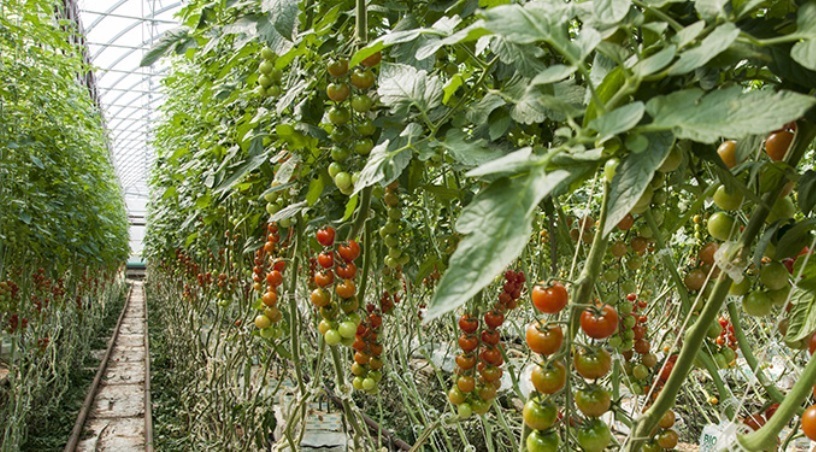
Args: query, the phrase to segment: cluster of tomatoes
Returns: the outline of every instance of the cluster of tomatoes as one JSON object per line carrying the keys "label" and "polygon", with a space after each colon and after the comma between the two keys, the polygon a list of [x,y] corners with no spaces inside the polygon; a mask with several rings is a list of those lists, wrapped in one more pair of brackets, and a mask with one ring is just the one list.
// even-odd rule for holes
{"label": "cluster of tomatoes", "polygon": [[358,175],[349,171],[352,153],[366,157],[374,147],[373,136],[376,131],[373,121],[374,114],[373,109],[375,102],[370,94],[376,82],[376,76],[372,68],[380,63],[382,53],[378,52],[363,60],[360,66],[350,71],[348,60],[344,58],[331,59],[326,67],[331,80],[326,89],[327,96],[332,103],[326,115],[332,128],[330,136],[334,144],[331,150],[332,162],[327,170],[341,193],[348,195],[353,192],[355,182]]}
{"label": "cluster of tomatoes", "polygon": [[[324,247],[322,252],[318,255],[317,260],[320,270],[314,274],[313,281],[315,287],[310,296],[312,304],[318,309],[322,319],[318,328],[327,344],[331,346],[336,346],[341,343],[350,347],[354,342],[357,331],[362,319],[358,312],[360,305],[356,295],[356,287],[354,280],[357,274],[357,267],[353,262],[359,257],[361,250],[359,244],[353,240],[335,246],[335,230],[328,226],[317,230],[316,235],[317,242]],[[339,322],[341,311],[345,318]]]}
{"label": "cluster of tomatoes", "polygon": [[[647,238],[641,234],[635,235],[631,232],[635,224],[635,217],[629,212],[617,225],[617,229],[624,232],[626,235],[634,235],[627,241],[624,239],[619,239],[610,244],[609,251],[613,258],[617,259],[617,263],[604,271],[603,278],[606,282],[612,283],[619,282],[620,278],[621,265],[625,264],[626,268],[631,271],[635,271],[642,267],[644,261],[643,256],[648,252],[653,250],[653,243]],[[625,290],[634,290],[634,285],[632,281],[624,281]],[[646,227],[642,232],[649,231]]]}
{"label": "cluster of tomatoes", "polygon": [[[267,227],[267,236],[265,244],[255,257],[253,271],[254,289],[260,293],[263,289],[263,282],[266,282],[266,290],[261,298],[262,304],[262,313],[257,316],[254,321],[256,327],[260,329],[261,336],[265,338],[274,337],[280,333],[280,329],[270,327],[277,326],[283,317],[282,313],[278,307],[279,295],[279,288],[283,282],[283,276],[286,266],[285,259],[274,257],[279,251],[279,245],[281,240],[278,225],[271,222]],[[268,261],[269,268],[264,267]]]}
{"label": "cluster of tomatoes", "polygon": [[671,410],[667,410],[661,418],[658,423],[659,430],[654,434],[652,439],[643,446],[643,452],[659,452],[663,450],[673,450],[677,445],[679,441],[679,434],[673,429],[676,419],[676,414]]}
{"label": "cluster of tomatoes", "polygon": [[383,201],[386,207],[387,219],[386,223],[380,228],[379,233],[383,241],[387,248],[387,254],[384,258],[384,263],[387,268],[393,270],[388,276],[385,281],[386,288],[389,292],[394,293],[398,291],[402,280],[401,275],[402,267],[410,261],[410,255],[404,252],[400,244],[399,234],[400,230],[400,221],[402,218],[402,211],[400,207],[400,201],[398,193],[398,182],[393,182],[386,187],[383,197]]}
{"label": "cluster of tomatoes", "polygon": [[367,314],[363,320],[357,327],[354,342],[351,347],[355,350],[354,357],[354,362],[351,369],[353,375],[352,386],[358,390],[363,390],[369,393],[377,393],[378,385],[382,378],[382,370],[384,363],[382,357],[383,345],[379,338],[382,333],[382,315],[373,304],[369,303],[366,307]]}
{"label": "cluster of tomatoes", "polygon": [[448,393],[449,401],[458,407],[458,413],[461,418],[470,417],[473,413],[480,414],[486,413],[501,386],[502,367],[504,360],[500,344],[501,338],[499,328],[504,322],[506,313],[517,306],[526,279],[524,273],[507,270],[504,275],[505,280],[496,304],[483,315],[484,324],[480,325],[478,315],[472,312],[462,315],[458,322],[461,334],[458,340],[462,353],[456,357],[457,375],[455,383]]}
{"label": "cluster of tomatoes", "polygon": [[[569,351],[563,351],[564,332],[560,324],[542,319],[527,325],[525,338],[530,349],[541,356],[541,362],[533,369],[531,380],[536,392],[525,404],[523,411],[524,422],[532,431],[526,441],[527,449],[533,451],[556,450],[561,440],[556,428],[558,411],[552,397],[566,387],[568,372],[562,357]],[[611,394],[596,381],[610,373],[612,362],[611,354],[603,347],[594,345],[577,346],[573,355],[573,367],[583,379],[574,395],[575,404],[585,417],[576,433],[576,440],[583,449],[589,451],[602,451],[611,441],[611,432],[607,424],[599,419],[611,407]],[[580,321],[582,331],[592,339],[606,339],[617,331],[619,320],[617,312],[610,304],[597,307],[590,307],[581,312]],[[539,284],[534,287],[531,296],[534,306],[544,314],[557,315],[565,308],[569,300],[567,289],[558,282],[549,285]]]}
{"label": "cluster of tomatoes", "polygon": [[644,345],[643,341],[646,340],[646,331],[648,327],[646,323],[647,319],[646,315],[639,314],[639,311],[644,309],[648,306],[645,300],[639,300],[636,293],[631,293],[621,299],[616,306],[616,309],[620,315],[618,331],[610,337],[609,342],[610,346],[622,352],[630,351],[634,348],[638,348],[642,349]]}
{"label": "cluster of tomatoes", "polygon": [[258,78],[258,85],[255,89],[255,94],[262,99],[268,97],[276,97],[280,95],[282,91],[281,83],[283,74],[281,70],[275,67],[275,62],[277,59],[277,54],[270,48],[266,47],[261,50],[261,55],[262,61],[259,66],[259,70],[260,74]]}

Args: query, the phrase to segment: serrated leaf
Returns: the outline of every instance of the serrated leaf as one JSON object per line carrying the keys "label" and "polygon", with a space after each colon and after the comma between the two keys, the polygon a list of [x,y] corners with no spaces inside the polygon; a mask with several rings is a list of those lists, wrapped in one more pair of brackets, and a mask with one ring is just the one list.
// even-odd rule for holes
{"label": "serrated leaf", "polygon": [[505,155],[502,151],[489,145],[484,139],[479,139],[468,141],[466,133],[459,129],[451,129],[447,133],[444,141],[439,144],[459,163],[465,166],[476,166],[496,159]]}
{"label": "serrated leaf", "polygon": [[428,113],[431,109],[440,105],[442,101],[444,83],[439,77],[430,75],[425,71],[401,64],[383,64],[380,75],[380,84],[378,92],[382,104],[391,108],[391,112],[398,115],[407,115],[411,107],[415,107],[421,112]]}
{"label": "serrated leaf", "polygon": [[600,141],[604,141],[612,137],[635,127],[642,118],[645,113],[645,106],[641,101],[637,101],[618,108],[599,117],[590,122],[589,126],[598,132]]}
{"label": "serrated leaf", "polygon": [[220,193],[232,187],[248,174],[261,166],[266,160],[266,155],[264,153],[253,156],[236,169],[231,175],[218,185],[214,190],[215,193]]}
{"label": "serrated leaf", "polygon": [[639,154],[631,154],[621,162],[612,181],[609,194],[607,219],[603,232],[604,236],[608,235],[616,226],[633,208],[645,191],[656,171],[668,155],[674,142],[674,138],[671,133],[664,132],[646,134],[649,143],[647,150]]}
{"label": "serrated leaf", "polygon": [[595,15],[599,20],[600,22],[608,25],[618,23],[626,17],[631,6],[631,0],[593,0],[593,7]]}
{"label": "serrated leaf", "polygon": [[711,32],[697,47],[682,52],[678,60],[669,70],[669,75],[681,75],[692,71],[704,65],[721,53],[729,48],[739,35],[740,31],[733,23],[724,23]]}
{"label": "serrated leaf", "polygon": [[538,2],[529,3],[523,6],[517,5],[507,5],[495,7],[484,12],[485,21],[484,27],[511,42],[522,44],[529,44],[542,41],[556,43],[558,47],[565,48],[569,47],[570,40],[567,29],[567,24],[573,15],[570,6],[560,2],[549,0]]}
{"label": "serrated leaf", "polygon": [[816,70],[816,39],[810,39],[798,42],[791,48],[791,58],[804,67],[811,70]]}
{"label": "serrated leaf", "polygon": [[[809,279],[809,283],[805,286],[800,284],[793,288],[790,297],[791,309],[788,315],[788,329],[784,338],[786,342],[797,342],[810,336],[816,329],[816,292],[812,285],[813,281]],[[812,260],[808,264],[809,267],[816,262]]]}
{"label": "serrated leaf", "polygon": [[706,143],[714,143],[722,137],[739,138],[753,134],[765,134],[776,129],[782,124],[799,118],[816,103],[815,98],[788,91],[773,92],[768,90],[757,90],[745,92],[738,86],[714,91],[705,95],[701,89],[691,89],[678,91],[668,95],[654,97],[647,104],[647,111],[655,120],[647,128],[651,130],[671,130],[678,137]]}
{"label": "serrated leaf", "polygon": [[189,29],[182,27],[169,30],[163,33],[154,45],[144,56],[140,62],[140,67],[150,66],[156,62],[161,58],[172,48],[181,42],[189,38]]}
{"label": "serrated leaf", "polygon": [[812,170],[807,170],[797,182],[797,201],[800,208],[805,215],[809,214],[813,209],[816,204],[816,171]]}
{"label": "serrated leaf", "polygon": [[410,123],[395,140],[385,140],[373,148],[355,186],[353,194],[360,192],[364,188],[379,183],[384,186],[396,180],[409,164],[413,156],[413,141],[423,132],[422,127],[415,123]]}
{"label": "serrated leaf", "polygon": [[518,257],[529,242],[532,231],[533,213],[540,201],[569,176],[570,172],[562,170],[546,173],[541,168],[525,176],[512,179],[500,178],[478,194],[471,204],[465,208],[456,223],[456,230],[465,235],[450,259],[449,267],[443,276],[428,306],[424,321],[428,322],[460,307],[486,286],[514,260]]}
{"label": "serrated leaf", "polygon": [[530,147],[525,147],[492,161],[486,163],[466,173],[466,177],[481,177],[489,175],[493,176],[498,175],[514,175],[523,171],[535,167],[542,159],[542,157],[534,156]]}
{"label": "serrated leaf", "polygon": [[276,31],[289,40],[293,41],[297,20],[297,16],[299,11],[298,6],[298,0],[263,0],[261,4],[263,11],[270,14],[273,19],[273,23]]}
{"label": "serrated leaf", "polygon": [[490,48],[499,58],[502,63],[513,66],[522,75],[528,77],[532,77],[542,71],[546,66],[540,59],[544,54],[543,50],[535,46],[523,45],[508,41],[501,37],[494,37],[490,42]]}
{"label": "serrated leaf", "polygon": [[477,102],[469,107],[466,113],[466,117],[469,121],[478,126],[487,123],[490,114],[496,109],[506,104],[505,100],[500,95],[493,93],[488,93]]}
{"label": "serrated leaf", "polygon": [[268,221],[271,223],[291,218],[308,208],[306,201],[305,200],[297,203],[291,204],[284,208],[280,210],[270,217]]}

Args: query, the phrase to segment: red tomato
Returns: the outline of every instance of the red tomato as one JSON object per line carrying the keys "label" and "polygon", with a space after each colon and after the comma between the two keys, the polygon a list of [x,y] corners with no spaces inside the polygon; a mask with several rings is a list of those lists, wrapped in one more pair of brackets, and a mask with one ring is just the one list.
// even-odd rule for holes
{"label": "red tomato", "polygon": [[531,380],[536,390],[541,393],[546,394],[553,394],[563,389],[566,383],[567,373],[566,369],[563,363],[559,361],[555,361],[545,366],[535,366],[532,373]]}
{"label": "red tomato", "polygon": [[560,312],[566,305],[568,301],[568,292],[564,286],[557,282],[551,286],[546,288],[540,285],[534,286],[531,296],[533,303],[538,310],[544,313],[553,314]]}
{"label": "red tomato", "polygon": [[599,310],[595,308],[587,308],[582,314],[580,318],[581,327],[587,336],[597,339],[602,339],[611,336],[617,330],[619,318],[616,310],[611,306],[606,304]]}
{"label": "red tomato", "polygon": [[328,226],[319,230],[318,230],[316,234],[316,238],[319,243],[324,246],[330,246],[334,243],[335,235],[335,231],[333,227]]}
{"label": "red tomato", "polygon": [[532,351],[539,354],[548,355],[555,353],[561,348],[563,341],[563,331],[561,327],[557,325],[547,325],[542,321],[530,323],[526,330],[526,342]]}
{"label": "red tomato", "polygon": [[349,262],[356,260],[359,256],[361,251],[359,245],[356,241],[352,240],[345,244],[338,246],[338,253],[344,261]]}

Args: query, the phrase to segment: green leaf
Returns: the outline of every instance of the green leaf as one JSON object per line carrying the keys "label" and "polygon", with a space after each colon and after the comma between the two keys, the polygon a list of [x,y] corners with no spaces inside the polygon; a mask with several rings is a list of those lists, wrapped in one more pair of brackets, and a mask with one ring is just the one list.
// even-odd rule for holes
{"label": "green leaf", "polygon": [[784,232],[777,244],[775,251],[774,258],[778,260],[794,256],[801,251],[804,243],[810,243],[812,239],[811,232],[816,224],[816,219],[812,218],[800,221],[793,226],[784,230]]}
{"label": "green leaf", "polygon": [[[816,292],[813,287],[814,281],[810,278],[805,285],[802,285],[803,281],[792,289],[790,297],[791,309],[788,315],[789,322],[787,331],[784,338],[786,342],[797,342],[810,336],[816,329]],[[810,274],[816,270],[814,267],[816,260],[811,259],[808,264]]]}
{"label": "green leaf", "polygon": [[725,9],[729,1],[727,0],[696,0],[694,4],[695,8],[701,17],[707,21],[712,22],[719,18],[726,18],[728,14]]}
{"label": "green leaf", "polygon": [[671,45],[655,54],[635,64],[632,70],[635,75],[641,78],[651,75],[665,68],[673,60],[676,53],[676,46]]}
{"label": "green leaf", "polygon": [[145,54],[140,63],[140,67],[150,66],[156,62],[161,58],[172,48],[181,42],[189,38],[189,29],[182,27],[181,27],[165,31],[152,48]]}
{"label": "green leaf", "polygon": [[812,170],[807,170],[800,178],[797,182],[797,201],[802,212],[806,215],[810,213],[816,204],[816,171]]}
{"label": "green leaf", "polygon": [[477,102],[469,107],[466,113],[466,118],[475,125],[479,126],[487,123],[490,114],[496,109],[506,104],[505,100],[500,95],[493,93],[488,93]]}
{"label": "green leaf", "polygon": [[270,217],[268,221],[271,223],[276,222],[293,217],[299,213],[308,209],[306,200],[291,204],[284,208],[280,210]]}
{"label": "green leaf", "polygon": [[652,98],[647,104],[647,112],[655,119],[647,128],[651,130],[672,130],[677,137],[708,143],[714,143],[722,137],[739,138],[753,134],[765,134],[776,129],[782,124],[799,118],[816,103],[813,97],[787,91],[773,92],[769,90],[757,90],[745,92],[738,86],[732,87],[711,92],[705,95],[701,89],[690,89]]}
{"label": "green leaf", "polygon": [[616,24],[625,18],[631,6],[631,0],[593,0],[593,6],[595,15],[601,23],[608,24]]}
{"label": "green leaf", "polygon": [[531,80],[530,85],[543,85],[558,82],[568,77],[578,70],[573,66],[568,66],[557,64],[546,68],[537,75]]}
{"label": "green leaf", "polygon": [[359,200],[359,195],[353,195],[346,204],[343,217],[340,221],[345,222],[349,220],[352,216],[355,210]]}
{"label": "green leaf", "polygon": [[[618,91],[622,87],[626,80],[626,75],[624,70],[621,66],[617,66],[610,71],[596,89],[596,93],[601,102],[608,102]],[[586,109],[586,113],[583,120],[583,125],[587,126],[589,122],[597,117],[598,111],[598,106],[594,97],[593,97]]]}
{"label": "green leaf", "polygon": [[467,135],[461,129],[450,129],[446,135],[445,140],[441,144],[450,154],[456,161],[465,166],[476,166],[496,159],[505,155],[502,151],[496,148],[489,146],[484,139],[479,139],[471,141],[467,141]]}
{"label": "green leaf", "polygon": [[364,188],[379,183],[384,186],[396,180],[409,164],[413,156],[413,142],[423,131],[422,127],[415,123],[410,123],[395,140],[387,139],[375,146],[370,154],[365,166],[360,173],[359,179],[355,186],[353,194],[360,192]]}
{"label": "green leaf", "polygon": [[313,206],[317,201],[320,197],[322,193],[325,186],[325,182],[322,177],[317,177],[319,178],[312,179],[309,185],[307,193],[305,199],[308,206]]}
{"label": "green leaf", "polygon": [[810,39],[798,42],[791,48],[791,58],[804,67],[811,70],[816,70],[816,39]]}
{"label": "green leaf", "polygon": [[551,0],[529,3],[523,6],[517,5],[509,5],[501,6],[484,11],[485,20],[484,27],[511,42],[522,44],[530,44],[542,41],[554,43],[561,48],[568,48],[570,41],[567,28],[567,24],[573,15],[571,7],[564,3]]}
{"label": "green leaf", "polygon": [[391,112],[397,115],[407,115],[411,107],[415,107],[421,112],[427,114],[431,109],[440,105],[442,101],[444,83],[439,77],[429,75],[426,71],[402,64],[383,64],[380,75],[380,84],[378,91],[382,104],[391,108]]}
{"label": "green leaf", "polygon": [[261,5],[263,11],[269,13],[273,19],[273,23],[276,31],[289,40],[293,41],[295,31],[297,23],[297,16],[299,11],[298,4],[298,0],[263,0]]}
{"label": "green leaf", "polygon": [[669,75],[675,76],[684,74],[692,71],[704,65],[721,53],[729,48],[739,35],[740,31],[733,23],[724,23],[718,27],[705,38],[703,40],[699,46],[686,51],[680,54],[678,61],[669,69]]}
{"label": "green leaf", "polygon": [[483,164],[465,174],[468,177],[476,177],[504,175],[514,175],[539,165],[543,158],[532,154],[532,148],[525,147],[499,158]]}
{"label": "green leaf", "polygon": [[812,2],[806,2],[798,9],[797,16],[797,30],[796,34],[805,37],[816,37],[816,3]]}
{"label": "green leaf", "polygon": [[542,168],[525,176],[512,179],[501,178],[476,195],[472,203],[464,209],[456,224],[456,230],[465,235],[450,259],[449,267],[443,276],[428,306],[424,321],[428,322],[460,307],[486,286],[502,271],[519,256],[529,242],[532,231],[533,213],[541,200],[549,194],[558,184],[569,176],[569,171],[560,170],[545,174]]}
{"label": "green leaf", "polygon": [[248,174],[261,166],[265,162],[267,157],[265,153],[261,153],[252,157],[235,170],[231,175],[218,185],[214,190],[215,193],[220,193],[232,187]]}
{"label": "green leaf", "polygon": [[637,101],[618,108],[599,117],[590,122],[589,126],[598,132],[600,141],[604,141],[621,133],[629,130],[636,126],[643,116],[645,112],[645,106],[641,101]]}
{"label": "green leaf", "polygon": [[705,21],[701,20],[687,26],[681,30],[671,39],[676,44],[677,48],[683,48],[695,40],[705,28]]}
{"label": "green leaf", "polygon": [[668,155],[674,142],[672,134],[664,132],[662,133],[651,133],[646,135],[649,143],[647,151],[637,154],[631,154],[620,163],[612,182],[609,194],[607,219],[603,232],[604,236],[608,235],[616,226],[632,209],[644,193],[656,171]]}

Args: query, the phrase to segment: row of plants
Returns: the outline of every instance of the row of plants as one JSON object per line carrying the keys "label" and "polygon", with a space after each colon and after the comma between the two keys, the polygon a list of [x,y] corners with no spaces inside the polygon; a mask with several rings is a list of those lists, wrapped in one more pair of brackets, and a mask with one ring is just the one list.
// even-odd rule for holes
{"label": "row of plants", "polygon": [[[326,397],[337,402],[356,450],[402,444],[371,425],[370,418],[419,450],[673,450],[680,439],[695,442],[706,424],[734,422],[741,427],[739,443],[748,450],[766,450],[816,438],[813,397],[816,315],[813,279],[814,136],[816,7],[809,1],[505,1],[395,2],[283,1],[190,2],[179,15],[183,27],[165,36],[142,64],[172,53],[164,123],[158,127],[148,237],[153,304],[173,315],[174,366],[183,366],[178,385],[194,384],[182,430],[195,444],[250,449],[276,442],[297,448],[310,405]],[[276,404],[286,424],[281,427],[269,418]]]}
{"label": "row of plants", "polygon": [[37,438],[28,438],[32,425],[42,424],[62,409],[66,396],[73,391],[78,369],[82,368],[99,327],[124,290],[119,269],[128,255],[128,225],[121,193],[111,163],[101,116],[86,86],[79,84],[80,76],[90,70],[75,42],[76,25],[62,16],[63,3],[49,0],[24,1],[10,0],[0,4],[0,72],[4,81],[0,90],[0,280],[0,370],[3,376],[0,391],[0,450],[19,450],[25,444],[37,444]]}

